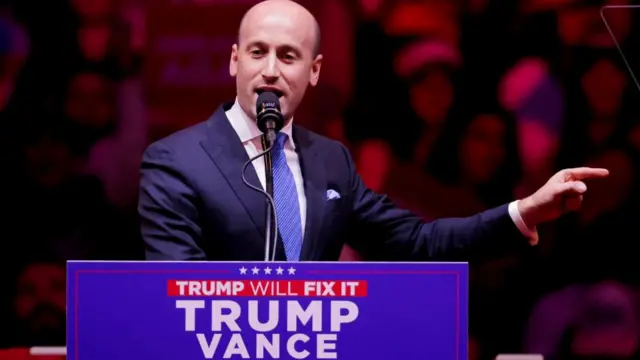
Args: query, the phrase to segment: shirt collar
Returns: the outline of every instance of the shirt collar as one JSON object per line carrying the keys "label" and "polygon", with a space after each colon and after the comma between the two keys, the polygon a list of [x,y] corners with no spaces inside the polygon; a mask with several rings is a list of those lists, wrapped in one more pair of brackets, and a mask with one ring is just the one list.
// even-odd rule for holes
{"label": "shirt collar", "polygon": [[[263,134],[259,129],[255,121],[252,120],[244,111],[239,104],[237,98],[236,99],[233,105],[226,113],[227,116],[232,126],[238,135],[242,143],[248,142],[258,138]],[[280,132],[285,133],[290,138],[287,142],[292,149],[295,149],[295,144],[292,137],[292,127],[293,119],[290,120],[281,130]]]}

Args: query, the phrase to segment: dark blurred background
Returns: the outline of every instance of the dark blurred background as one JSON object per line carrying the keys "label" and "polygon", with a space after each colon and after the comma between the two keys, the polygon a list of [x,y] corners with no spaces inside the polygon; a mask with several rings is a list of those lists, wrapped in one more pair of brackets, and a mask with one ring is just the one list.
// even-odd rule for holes
{"label": "dark blurred background", "polygon": [[[635,185],[640,145],[640,93],[632,71],[640,71],[639,8],[610,8],[601,14],[604,5],[633,5],[631,1],[543,0],[301,0],[319,19],[323,32],[324,64],[320,84],[309,92],[295,122],[345,143],[351,150],[366,184],[427,219],[469,215],[531,193],[559,168],[585,165],[610,168],[610,178],[591,183],[582,211],[540,228],[541,244],[526,254],[471,264],[470,359],[492,359],[498,353],[542,353],[546,359],[640,359],[640,306],[637,219],[639,201]],[[0,7],[0,202],[4,211],[0,218],[2,296],[0,306],[0,346],[64,345],[65,261],[72,259],[136,260],[143,257],[136,215],[138,168],[142,151],[152,141],[207,118],[221,102],[234,100],[235,84],[228,74],[228,60],[240,17],[257,0],[2,0]],[[343,259],[367,259],[347,247]],[[610,31],[626,57],[622,56]]]}

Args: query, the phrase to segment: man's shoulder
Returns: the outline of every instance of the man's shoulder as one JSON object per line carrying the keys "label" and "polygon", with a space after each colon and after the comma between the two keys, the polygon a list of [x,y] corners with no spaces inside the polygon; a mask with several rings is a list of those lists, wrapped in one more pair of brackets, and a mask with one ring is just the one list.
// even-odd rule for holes
{"label": "man's shoulder", "polygon": [[230,105],[226,103],[219,106],[207,119],[172,133],[154,141],[148,146],[147,151],[152,151],[156,149],[163,149],[166,151],[186,153],[199,149],[201,142],[216,132],[211,130],[211,128],[221,124],[224,119],[224,112]]}
{"label": "man's shoulder", "polygon": [[172,133],[154,141],[148,146],[148,149],[157,148],[164,148],[170,150],[175,150],[188,148],[199,144],[200,141],[206,138],[207,128],[207,121],[203,121]]}
{"label": "man's shoulder", "polygon": [[182,129],[164,137],[154,141],[148,145],[143,154],[142,159],[142,164],[151,163],[161,163],[165,165],[169,165],[184,172],[193,172],[195,167],[197,168],[202,162],[204,153],[201,146],[202,140],[206,138],[207,130],[207,120]]}

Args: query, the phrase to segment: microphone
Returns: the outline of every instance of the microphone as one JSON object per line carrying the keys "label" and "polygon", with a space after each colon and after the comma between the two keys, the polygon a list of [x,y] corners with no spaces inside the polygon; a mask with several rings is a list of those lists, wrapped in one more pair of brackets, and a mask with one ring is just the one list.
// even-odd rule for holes
{"label": "microphone", "polygon": [[274,142],[276,138],[276,133],[280,131],[284,125],[284,118],[280,109],[279,97],[273,92],[269,91],[265,91],[259,94],[256,105],[257,123],[258,128],[266,135],[270,144]]}
{"label": "microphone", "polygon": [[[278,238],[277,217],[273,195],[273,179],[271,155],[271,150],[275,143],[277,133],[281,130],[284,125],[284,119],[280,109],[279,98],[274,92],[266,91],[260,94],[256,103],[257,124],[259,129],[263,132],[262,141],[263,151],[250,159],[243,165],[242,176],[243,182],[250,188],[263,194],[266,198],[266,203],[265,250],[264,261],[275,261],[277,240]],[[252,162],[260,157],[264,157],[265,169],[266,191],[257,186],[251,184],[246,180],[245,173],[246,169]],[[273,249],[271,249],[272,244],[271,234],[273,233]]]}

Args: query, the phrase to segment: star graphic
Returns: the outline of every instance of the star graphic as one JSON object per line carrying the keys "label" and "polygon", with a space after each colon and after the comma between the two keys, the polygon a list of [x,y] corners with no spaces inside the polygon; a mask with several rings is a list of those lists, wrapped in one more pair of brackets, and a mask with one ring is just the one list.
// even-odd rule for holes
{"label": "star graphic", "polygon": [[266,275],[270,275],[272,270],[270,267],[267,267],[263,270]]}
{"label": "star graphic", "polygon": [[243,267],[239,269],[241,275],[245,275],[247,274],[247,270],[243,265]]}
{"label": "star graphic", "polygon": [[289,275],[294,275],[296,271],[296,269],[292,267],[291,266],[288,270]]}
{"label": "star graphic", "polygon": [[280,267],[279,266],[276,270],[277,275],[282,275],[284,270],[285,269],[283,269]]}
{"label": "star graphic", "polygon": [[259,274],[260,270],[260,269],[254,266],[254,268],[252,270],[252,274],[257,275],[255,274]]}

